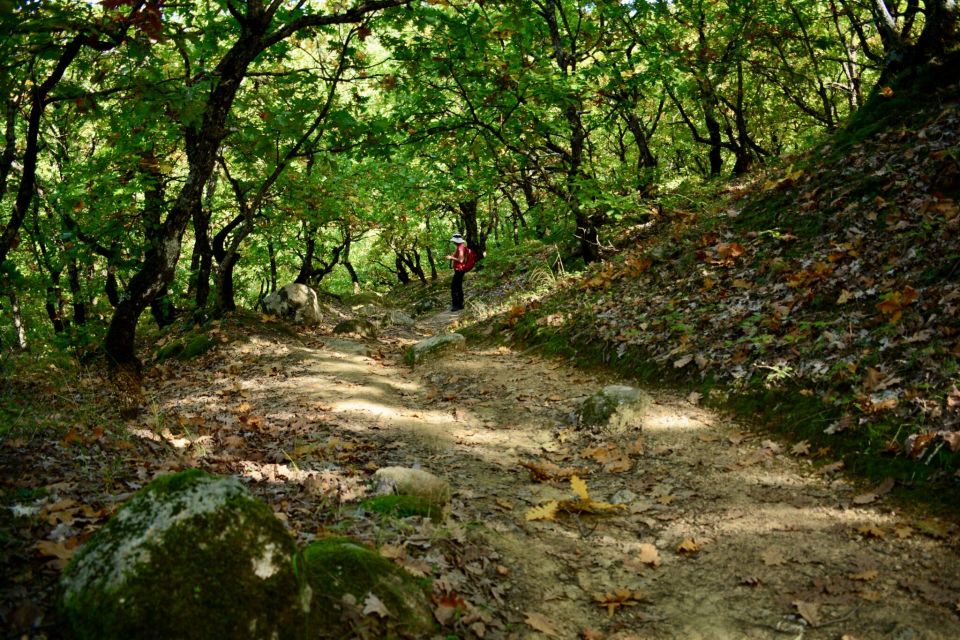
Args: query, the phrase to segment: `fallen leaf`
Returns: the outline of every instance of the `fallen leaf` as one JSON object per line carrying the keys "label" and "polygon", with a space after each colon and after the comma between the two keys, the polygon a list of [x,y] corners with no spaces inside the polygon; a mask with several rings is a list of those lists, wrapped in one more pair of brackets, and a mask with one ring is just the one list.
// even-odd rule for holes
{"label": "fallen leaf", "polygon": [[862,525],[855,530],[867,539],[881,539],[885,537],[883,530],[874,525]]}
{"label": "fallen leaf", "polygon": [[526,617],[524,622],[532,628],[549,636],[556,637],[560,636],[552,621],[542,614],[534,612],[525,612]]}
{"label": "fallen leaf", "polygon": [[632,590],[628,588],[619,588],[613,591],[600,594],[594,594],[594,598],[599,606],[607,609],[608,614],[611,618],[618,608],[626,606],[634,606],[647,599],[648,595],[645,592]]}
{"label": "fallen leaf", "polygon": [[797,611],[806,622],[812,627],[817,627],[821,624],[821,620],[819,612],[819,605],[812,603],[801,601],[796,601],[792,604],[797,608]]}
{"label": "fallen leaf", "polygon": [[810,454],[810,443],[805,440],[794,445],[791,449],[791,453],[795,455],[804,456]]}
{"label": "fallen leaf", "polygon": [[761,585],[761,580],[755,576],[748,576],[740,576],[738,579],[740,585],[755,587]]}
{"label": "fallen leaf", "polygon": [[855,573],[848,576],[851,580],[866,582],[871,581],[877,578],[880,573],[876,570],[866,570],[861,572]]}
{"label": "fallen leaf", "polygon": [[377,614],[381,618],[391,617],[391,613],[380,599],[372,592],[367,594],[362,611],[363,615]]}
{"label": "fallen leaf", "polygon": [[546,520],[555,520],[559,507],[559,501],[551,501],[545,504],[535,507],[527,511],[525,518],[527,521]]}
{"label": "fallen leaf", "polygon": [[639,546],[638,560],[642,563],[651,566],[655,568],[661,566],[661,560],[657,548],[652,543],[641,543]]}
{"label": "fallen leaf", "polygon": [[693,538],[689,538],[682,541],[677,548],[677,553],[680,555],[691,555],[696,554],[700,550],[699,546]]}
{"label": "fallen leaf", "polygon": [[579,476],[575,475],[570,478],[570,484],[573,491],[581,500],[588,501],[589,497],[588,489],[586,483]]}
{"label": "fallen leaf", "polygon": [[786,563],[787,559],[779,549],[773,548],[768,548],[759,555],[766,566],[778,566]]}
{"label": "fallen leaf", "polygon": [[923,520],[914,523],[916,529],[927,536],[939,539],[944,539],[948,537],[951,528],[945,523],[936,519],[931,518]]}
{"label": "fallen leaf", "polygon": [[604,640],[605,636],[602,632],[594,630],[588,627],[584,627],[581,632],[581,636],[582,640]]}

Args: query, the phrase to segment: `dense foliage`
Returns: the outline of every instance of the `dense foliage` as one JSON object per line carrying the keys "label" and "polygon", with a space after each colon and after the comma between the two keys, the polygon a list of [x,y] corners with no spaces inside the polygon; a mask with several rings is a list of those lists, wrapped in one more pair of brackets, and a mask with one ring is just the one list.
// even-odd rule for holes
{"label": "dense foliage", "polygon": [[55,1],[1,1],[0,90],[4,104],[4,147],[0,165],[0,282],[3,348],[57,343],[73,347],[103,344],[114,363],[136,365],[133,337],[147,307],[162,327],[179,315],[223,314],[291,280],[314,284],[329,276],[358,288],[436,275],[449,230],[461,229],[475,248],[538,237],[586,263],[603,259],[608,224],[644,216],[664,190],[685,182],[746,173],[839,128],[877,86],[948,53],[956,45],[957,6],[951,1],[692,0],[595,3],[575,0],[411,1],[155,0]]}

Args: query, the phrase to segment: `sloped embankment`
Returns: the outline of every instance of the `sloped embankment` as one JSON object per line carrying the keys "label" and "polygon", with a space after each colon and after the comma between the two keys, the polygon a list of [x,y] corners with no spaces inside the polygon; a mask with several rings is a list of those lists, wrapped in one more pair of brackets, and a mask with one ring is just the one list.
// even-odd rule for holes
{"label": "sloped embankment", "polygon": [[675,209],[660,217],[650,231],[626,238],[629,249],[534,306],[513,310],[508,321],[523,339],[553,345],[557,350],[608,363],[648,381],[667,381],[762,415],[768,423],[781,426],[830,455],[843,454],[847,464],[872,475],[892,474],[903,480],[933,476],[953,483],[960,440],[960,250],[956,239],[960,227],[960,85],[927,96],[924,108],[906,113],[896,97],[879,95],[871,110],[900,109],[896,118],[861,120],[840,135],[778,173],[758,178],[750,184],[728,188],[707,214]]}

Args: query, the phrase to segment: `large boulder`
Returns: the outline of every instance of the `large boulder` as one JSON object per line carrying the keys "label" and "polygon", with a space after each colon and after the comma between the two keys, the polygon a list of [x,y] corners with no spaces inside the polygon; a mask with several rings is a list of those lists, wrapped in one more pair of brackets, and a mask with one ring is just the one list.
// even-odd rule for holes
{"label": "large boulder", "polygon": [[291,283],[264,298],[263,305],[266,312],[305,325],[316,325],[322,320],[322,314],[317,293],[307,285],[295,283]]}
{"label": "large boulder", "polygon": [[428,584],[417,579],[375,551],[349,538],[333,537],[319,540],[309,545],[304,551],[306,575],[312,589],[311,638],[375,637],[394,638],[430,638],[435,630],[432,611],[425,589]]}
{"label": "large boulder", "polygon": [[641,390],[625,385],[609,385],[585,400],[578,411],[578,426],[584,429],[616,434],[623,433],[632,429],[641,430],[644,414],[651,401],[650,396]]}
{"label": "large boulder", "polygon": [[144,639],[277,638],[304,638],[312,592],[297,567],[303,562],[292,538],[266,504],[257,500],[234,478],[215,477],[193,470],[157,479],[139,492],[82,546],[61,577],[60,609],[72,635],[79,640]]}
{"label": "large boulder", "polygon": [[455,333],[448,334],[441,334],[418,342],[408,348],[405,357],[407,363],[414,366],[423,362],[441,357],[451,352],[464,350],[466,346],[465,336]]}

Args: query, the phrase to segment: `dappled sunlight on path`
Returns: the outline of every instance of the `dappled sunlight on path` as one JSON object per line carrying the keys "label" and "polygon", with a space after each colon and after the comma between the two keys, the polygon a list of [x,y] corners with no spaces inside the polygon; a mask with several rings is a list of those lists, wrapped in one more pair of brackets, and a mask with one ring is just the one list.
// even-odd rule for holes
{"label": "dappled sunlight on path", "polygon": [[[368,474],[380,467],[396,465],[426,469],[450,481],[455,495],[444,522],[394,540],[405,558],[480,612],[487,638],[546,637],[577,638],[590,628],[610,638],[774,638],[787,631],[794,638],[960,638],[960,561],[956,549],[930,533],[947,526],[903,515],[829,471],[815,468],[804,451],[791,455],[788,445],[768,440],[684,399],[657,393],[625,431],[615,433],[577,428],[576,411],[585,398],[613,380],[507,347],[476,346],[412,369],[403,363],[403,350],[424,335],[445,330],[452,317],[434,315],[415,330],[396,330],[375,342],[321,336],[304,345],[245,344],[195,392],[162,399],[163,409],[216,422],[226,430],[206,441],[208,461],[222,461],[247,478],[284,496],[282,517],[309,539],[321,504],[334,504],[342,519],[369,491]],[[572,472],[584,479],[591,500],[616,504],[607,516],[560,512],[551,519],[527,520],[532,508],[573,498]],[[424,540],[447,536],[454,563]],[[464,628],[461,637],[475,637],[478,627]]]}

